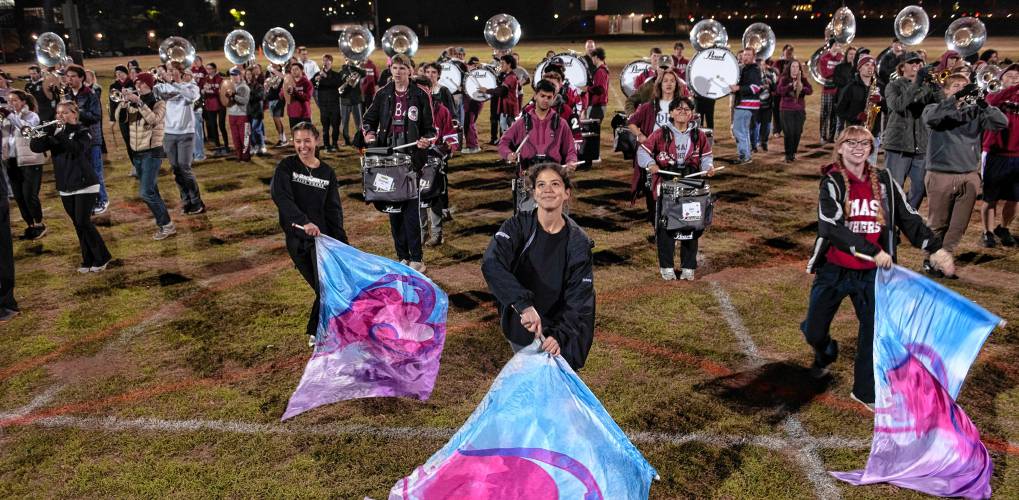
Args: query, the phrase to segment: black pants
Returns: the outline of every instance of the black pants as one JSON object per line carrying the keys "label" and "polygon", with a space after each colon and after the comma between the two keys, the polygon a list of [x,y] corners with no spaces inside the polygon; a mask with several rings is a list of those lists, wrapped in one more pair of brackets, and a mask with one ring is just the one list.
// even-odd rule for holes
{"label": "black pants", "polygon": [[591,105],[589,108],[588,119],[596,119],[603,120],[605,115],[605,105]]}
{"label": "black pants", "polygon": [[320,103],[320,118],[322,126],[322,136],[325,147],[337,147],[340,130],[340,109],[338,103],[330,104]]}
{"label": "black pants", "polygon": [[782,111],[782,116],[781,121],[784,143],[785,157],[788,161],[794,159],[799,146],[805,120],[805,111],[800,110],[798,111]]}
{"label": "black pants", "polygon": [[310,310],[309,317],[306,328],[306,335],[316,336],[319,322],[320,308],[320,298],[315,243],[314,239],[304,239],[286,235],[286,247],[297,269],[315,293],[315,299]]}
{"label": "black pants", "polygon": [[695,95],[695,102],[696,112],[700,114],[702,127],[714,129],[715,100]]}
{"label": "black pants", "polygon": [[774,133],[782,133],[784,136],[784,130],[782,127],[780,105],[780,97],[775,94],[772,98],[771,108],[773,117],[773,125],[771,129]]}
{"label": "black pants", "polygon": [[14,296],[15,276],[12,235],[10,229],[9,201],[6,195],[7,188],[5,180],[0,175],[0,314],[5,310],[19,310]]}
{"label": "black pants", "polygon": [[419,213],[419,201],[415,199],[404,202],[401,206],[401,213],[389,213],[392,236],[398,259],[413,262],[423,262],[423,257]]}
{"label": "black pants", "polygon": [[98,193],[89,193],[70,196],[60,196],[66,212],[72,219],[79,242],[82,258],[82,267],[90,267],[101,266],[109,262],[112,258],[98,230],[91,220],[92,212],[98,199]]}
{"label": "black pants", "polygon": [[211,142],[217,148],[221,147],[220,138],[221,133],[223,138],[222,147],[229,148],[229,134],[227,130],[227,117],[226,110],[221,108],[219,111],[213,111],[203,110],[203,116],[207,131],[207,142]]}
{"label": "black pants", "polygon": [[856,356],[854,366],[854,376],[853,393],[865,403],[873,403],[875,399],[875,384],[873,370],[873,341],[875,304],[874,287],[876,270],[850,270],[827,262],[817,272],[811,289],[807,317],[801,324],[801,329],[807,341],[815,350],[815,361],[818,365],[825,366],[835,361],[834,356],[829,355],[832,341],[829,331],[831,323],[842,302],[847,296],[851,299],[859,324]]}
{"label": "black pants", "polygon": [[5,161],[13,192],[22,218],[26,224],[31,225],[42,222],[42,211],[39,196],[42,174],[42,165],[32,165],[18,166],[16,159],[12,158]]}
{"label": "black pants", "polygon": [[491,143],[497,143],[500,137],[499,121],[500,115],[499,111],[498,98],[493,98],[489,100],[490,110]]}
{"label": "black pants", "polygon": [[680,243],[680,267],[683,269],[697,269],[697,255],[699,244],[699,238],[703,233],[703,231],[694,231],[691,239],[684,240],[675,240],[676,233],[668,231],[660,227],[656,232],[656,242],[659,265],[660,268],[675,268],[675,245],[677,241]]}

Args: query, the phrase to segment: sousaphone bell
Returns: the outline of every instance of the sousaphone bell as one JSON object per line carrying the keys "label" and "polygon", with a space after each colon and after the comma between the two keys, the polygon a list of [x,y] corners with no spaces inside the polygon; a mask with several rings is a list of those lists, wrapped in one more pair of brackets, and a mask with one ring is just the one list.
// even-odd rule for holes
{"label": "sousaphone bell", "polygon": [[776,37],[774,31],[767,24],[758,22],[752,24],[746,28],[742,37],[743,46],[747,48],[753,49],[757,58],[768,59],[774,53],[776,46]]}
{"label": "sousaphone bell", "polygon": [[700,51],[715,48],[725,48],[728,44],[728,36],[725,27],[719,22],[712,19],[704,19],[695,24],[690,33],[690,42],[696,51]]}
{"label": "sousaphone bell", "polygon": [[496,50],[505,51],[512,49],[519,42],[522,33],[520,24],[512,15],[506,14],[497,14],[488,19],[485,25],[483,34],[485,39],[489,46]]}
{"label": "sousaphone bell", "polygon": [[896,16],[893,27],[896,38],[903,44],[909,46],[920,44],[927,37],[930,27],[930,21],[928,15],[922,7],[915,5],[911,5],[902,9]]}
{"label": "sousaphone bell", "polygon": [[43,67],[55,67],[64,64],[67,55],[65,42],[58,34],[51,32],[45,32],[38,37],[35,43],[35,52],[38,63]]}
{"label": "sousaphone bell", "polygon": [[856,23],[855,16],[851,10],[847,7],[840,7],[834,14],[830,23],[831,29],[831,38],[834,38],[836,42],[843,44],[851,43],[855,39],[856,31]]}
{"label": "sousaphone bell", "polygon": [[366,60],[375,49],[375,43],[373,35],[370,30],[363,26],[358,25],[345,28],[341,33],[338,39],[338,46],[340,51],[348,61],[362,62]]}
{"label": "sousaphone bell", "polygon": [[262,51],[264,55],[271,63],[283,66],[292,58],[296,49],[294,37],[285,28],[275,27],[266,32],[263,38],[262,45]]}
{"label": "sousaphone bell", "polygon": [[396,25],[386,30],[382,38],[382,47],[387,56],[392,57],[398,54],[404,54],[412,58],[416,53],[419,47],[418,37],[412,29],[403,25]]}
{"label": "sousaphone bell", "polygon": [[190,67],[194,60],[196,55],[195,47],[187,40],[181,37],[175,36],[171,36],[164,40],[159,47],[159,56],[162,63],[177,62],[182,64],[186,67]]}
{"label": "sousaphone bell", "polygon": [[226,58],[235,65],[243,65],[256,59],[256,46],[252,35],[245,30],[238,29],[233,31],[228,34],[224,42],[224,53]]}
{"label": "sousaphone bell", "polygon": [[949,26],[945,34],[945,40],[948,50],[953,50],[959,53],[961,58],[965,58],[978,52],[986,41],[987,33],[985,26],[980,20],[973,17],[964,17],[955,20]]}

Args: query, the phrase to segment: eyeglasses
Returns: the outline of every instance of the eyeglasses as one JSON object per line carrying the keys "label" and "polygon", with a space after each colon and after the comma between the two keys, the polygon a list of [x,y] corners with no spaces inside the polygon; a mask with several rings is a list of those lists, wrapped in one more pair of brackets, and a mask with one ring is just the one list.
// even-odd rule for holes
{"label": "eyeglasses", "polygon": [[845,140],[842,144],[847,146],[852,149],[856,149],[861,148],[870,147],[872,143],[870,140]]}

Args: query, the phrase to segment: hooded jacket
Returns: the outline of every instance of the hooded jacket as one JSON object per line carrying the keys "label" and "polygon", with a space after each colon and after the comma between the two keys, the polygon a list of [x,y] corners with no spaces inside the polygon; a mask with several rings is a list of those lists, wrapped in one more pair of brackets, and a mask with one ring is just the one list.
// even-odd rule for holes
{"label": "hooded jacket", "polygon": [[154,90],[158,92],[165,101],[165,133],[180,135],[194,134],[195,130],[194,117],[194,104],[200,97],[199,87],[194,83],[188,82],[180,82],[176,83],[158,83]]}
{"label": "hooded jacket", "polygon": [[66,193],[77,191],[100,183],[91,164],[91,158],[88,153],[92,139],[88,127],[81,124],[68,124],[58,133],[32,139],[30,145],[31,150],[38,153],[49,151],[52,155],[54,170],[55,183],[58,191]]}
{"label": "hooded jacket", "polygon": [[[712,145],[706,134],[702,132],[697,128],[691,128],[684,132],[679,131],[671,122],[656,130],[638,149],[637,156],[637,162],[641,167],[646,168],[655,163],[662,169],[686,174],[709,170],[713,165]],[[682,161],[677,156],[677,137],[687,136],[689,143]],[[661,180],[661,175],[655,174],[652,179],[651,190],[657,200],[657,187]],[[631,180],[631,192],[635,192],[639,181],[639,172],[635,172]]]}
{"label": "hooded jacket", "polygon": [[[160,100],[156,100],[152,94],[147,94],[138,105],[133,105],[126,100],[122,101],[118,109],[117,117],[126,116],[129,130],[130,149],[135,152],[141,152],[157,148],[162,150],[165,125],[166,103]],[[119,112],[126,109],[126,115]]]}
{"label": "hooded jacket", "polygon": [[965,105],[958,107],[955,95],[943,99],[940,103],[927,105],[922,114],[923,120],[930,129],[928,142],[929,146],[925,167],[929,171],[952,173],[966,173],[979,169],[983,137],[983,132],[1000,130],[1008,126],[1008,120],[998,108],[993,106]]}
{"label": "hooded jacket", "polygon": [[906,195],[885,169],[876,169],[881,192],[879,196],[886,219],[880,238],[881,247],[870,243],[864,236],[849,229],[844,209],[848,191],[846,179],[838,164],[832,163],[821,168],[823,176],[819,188],[818,217],[818,234],[806,269],[808,273],[814,273],[825,263],[828,249],[832,246],[850,255],[858,253],[873,257],[882,250],[897,259],[895,228],[899,229],[909,240],[914,247],[933,253],[941,248],[941,239],[930,230],[919,213],[906,202]]}
{"label": "hooded jacket", "polygon": [[[551,311],[541,318],[543,334],[555,338],[560,345],[561,354],[574,370],[583,367],[593,342],[595,318],[595,292],[593,280],[593,243],[580,226],[565,214],[566,224],[563,230],[568,230],[566,267],[563,271],[562,309]],[[482,263],[482,271],[490,290],[496,298],[501,318],[501,326],[505,336],[516,344],[529,345],[535,336],[523,328],[520,322],[520,313],[533,306],[534,294],[522,285],[516,273],[538,230],[536,211],[520,212],[503,223],[485,251]]]}
{"label": "hooded jacket", "polygon": [[929,132],[922,119],[922,113],[927,105],[941,100],[941,91],[923,82],[920,74],[911,82],[902,76],[886,85],[885,94],[888,116],[882,138],[882,146],[885,150],[908,154],[925,155],[927,150]]}

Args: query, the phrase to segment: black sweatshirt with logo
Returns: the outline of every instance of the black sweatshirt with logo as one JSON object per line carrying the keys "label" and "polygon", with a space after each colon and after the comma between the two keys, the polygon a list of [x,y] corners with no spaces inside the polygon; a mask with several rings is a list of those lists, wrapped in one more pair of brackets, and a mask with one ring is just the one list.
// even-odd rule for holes
{"label": "black sweatshirt with logo", "polygon": [[338,181],[332,168],[323,162],[316,168],[307,167],[296,155],[291,155],[280,161],[276,168],[270,187],[271,196],[279,211],[280,224],[288,238],[314,239],[293,224],[302,226],[310,222],[318,226],[322,233],[342,242],[348,242],[343,226],[343,215],[338,188]]}

